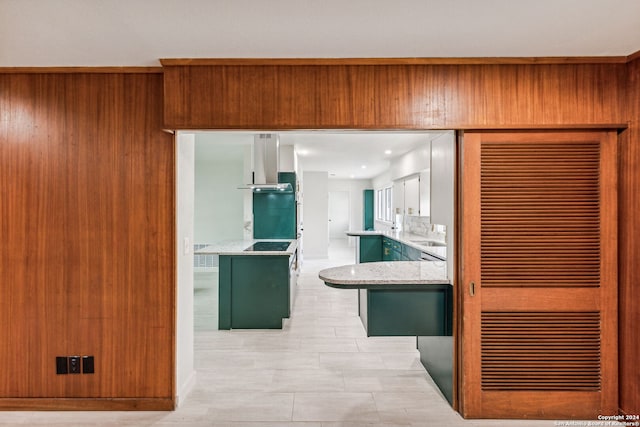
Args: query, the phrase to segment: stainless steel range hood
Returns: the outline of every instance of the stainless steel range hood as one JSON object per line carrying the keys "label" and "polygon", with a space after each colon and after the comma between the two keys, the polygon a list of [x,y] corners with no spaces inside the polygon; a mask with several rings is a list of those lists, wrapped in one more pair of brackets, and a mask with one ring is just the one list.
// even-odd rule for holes
{"label": "stainless steel range hood", "polygon": [[266,192],[291,192],[293,187],[288,183],[278,183],[279,159],[279,134],[258,134],[254,136],[253,155],[254,170],[253,175],[253,183],[247,184],[244,188],[252,189],[255,192],[265,191]]}

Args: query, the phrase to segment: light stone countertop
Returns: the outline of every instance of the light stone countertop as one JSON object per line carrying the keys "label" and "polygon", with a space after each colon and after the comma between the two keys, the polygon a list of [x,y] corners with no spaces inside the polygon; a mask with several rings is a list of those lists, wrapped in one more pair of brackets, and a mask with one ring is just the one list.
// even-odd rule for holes
{"label": "light stone countertop", "polygon": [[[242,240],[230,240],[217,242],[202,248],[195,250],[193,254],[200,255],[249,255],[253,256],[276,255],[285,255],[289,256],[293,254],[297,247],[297,240],[285,239],[246,239]],[[261,241],[267,241],[290,242],[290,243],[286,251],[243,251],[247,248],[255,243]]]}
{"label": "light stone countertop", "polygon": [[[410,233],[394,231],[369,230],[370,231],[348,231],[345,233],[349,236],[363,236],[378,235],[390,238],[424,252],[426,252],[441,258],[446,259],[447,253],[446,242],[436,240],[428,237]],[[446,246],[434,246],[424,245],[416,242],[434,242]]]}
{"label": "light stone countertop", "polygon": [[374,289],[378,286],[401,285],[450,285],[450,281],[446,276],[446,261],[388,261],[384,262],[373,262],[342,266],[325,269],[319,272],[319,278],[332,287],[360,289],[365,288]]}

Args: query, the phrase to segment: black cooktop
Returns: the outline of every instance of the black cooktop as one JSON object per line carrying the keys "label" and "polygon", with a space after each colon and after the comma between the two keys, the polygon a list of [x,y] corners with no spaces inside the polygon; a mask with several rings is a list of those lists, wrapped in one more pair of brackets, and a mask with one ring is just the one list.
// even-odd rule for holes
{"label": "black cooktop", "polygon": [[261,241],[256,243],[243,250],[246,251],[286,251],[290,243],[291,242],[275,241]]}

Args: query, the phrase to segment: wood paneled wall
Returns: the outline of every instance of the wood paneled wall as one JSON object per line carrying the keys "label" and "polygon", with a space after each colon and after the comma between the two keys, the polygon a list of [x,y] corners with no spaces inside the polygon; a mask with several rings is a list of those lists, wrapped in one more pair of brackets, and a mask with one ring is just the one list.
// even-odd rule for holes
{"label": "wood paneled wall", "polygon": [[[174,231],[174,137],[162,131],[162,74],[0,74],[0,326],[0,408],[172,409],[174,398],[175,274]],[[87,354],[95,357],[95,374],[56,375],[55,357]]]}
{"label": "wood paneled wall", "polygon": [[629,128],[620,136],[620,187],[619,200],[620,216],[619,227],[620,245],[619,274],[620,292],[619,296],[620,308],[620,407],[626,414],[640,414],[640,365],[639,361],[640,349],[639,331],[640,321],[640,184],[640,58],[628,63],[628,88],[626,96],[629,119]]}
{"label": "wood paneled wall", "polygon": [[195,129],[459,129],[479,128],[585,126],[626,123],[624,112],[625,64],[472,65],[331,65],[165,65],[165,125],[170,128]]}
{"label": "wood paneled wall", "polygon": [[[173,406],[175,361],[174,158],[173,138],[160,129],[432,129],[594,127],[615,127],[632,121],[621,137],[620,247],[621,311],[621,408],[629,413],[640,413],[637,329],[639,292],[636,267],[640,262],[638,242],[640,167],[640,64],[638,59],[630,64],[382,65],[167,65],[164,78],[159,74],[90,73],[62,74],[0,73],[0,315],[0,408],[114,408],[167,409]],[[55,355],[95,355],[96,374],[55,376]]]}

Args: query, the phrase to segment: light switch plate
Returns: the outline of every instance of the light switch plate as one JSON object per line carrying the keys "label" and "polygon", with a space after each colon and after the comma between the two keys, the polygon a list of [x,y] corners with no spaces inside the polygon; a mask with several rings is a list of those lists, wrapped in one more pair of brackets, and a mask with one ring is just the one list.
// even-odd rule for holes
{"label": "light switch plate", "polygon": [[183,241],[183,251],[184,255],[188,255],[190,252],[190,241],[189,237],[185,237]]}

